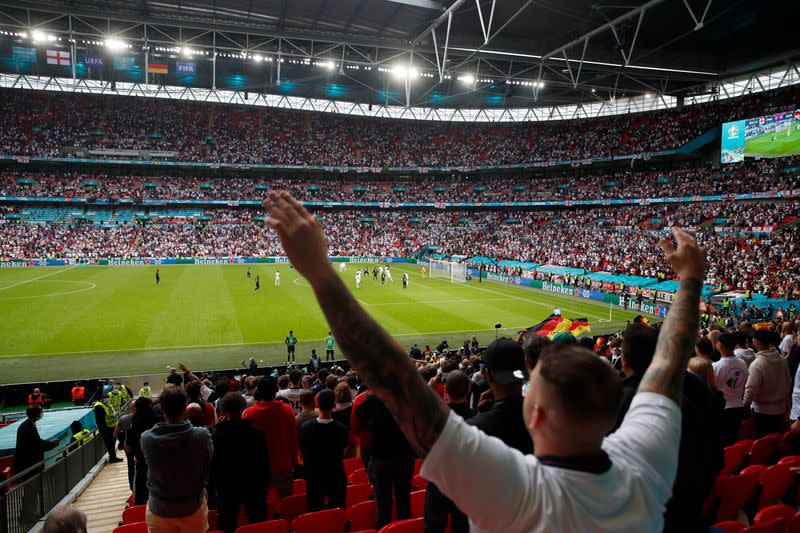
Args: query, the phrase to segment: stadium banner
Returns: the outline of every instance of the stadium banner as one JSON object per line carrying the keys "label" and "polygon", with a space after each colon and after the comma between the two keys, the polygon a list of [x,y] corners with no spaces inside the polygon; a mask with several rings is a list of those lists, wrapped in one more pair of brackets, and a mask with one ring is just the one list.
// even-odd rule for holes
{"label": "stadium banner", "polygon": [[[614,306],[623,307],[618,296],[600,291],[588,289],[526,279],[516,276],[508,276],[503,274],[485,273],[487,280],[516,285],[526,286],[547,291],[552,293],[583,298],[608,303]],[[648,302],[639,303],[634,300],[630,302],[627,308],[628,311],[636,311],[664,318],[670,309],[667,305]],[[468,269],[469,275],[477,277],[480,272],[475,269]]]}
{"label": "stadium banner", "polygon": [[114,69],[118,71],[129,71],[134,69],[135,65],[135,57],[129,56],[114,56]]}
{"label": "stadium banner", "polygon": [[[89,262],[73,258],[51,260],[37,259],[33,260],[19,259],[0,261],[0,268],[17,268],[43,266],[139,266],[166,265],[218,265],[241,264],[289,264],[288,257],[231,257],[209,258],[202,257],[192,258],[137,258],[115,259],[101,259]],[[374,256],[338,256],[329,258],[330,262],[373,263],[414,263],[411,259],[400,257]]]}
{"label": "stadium banner", "polygon": [[154,74],[168,74],[169,69],[168,64],[164,63],[147,63],[147,72]]}
{"label": "stadium banner", "polygon": [[100,55],[91,54],[87,54],[84,59],[84,65],[87,67],[104,67],[105,63],[104,62],[104,58]]}
{"label": "stadium banner", "polygon": [[179,75],[192,75],[196,74],[196,63],[177,61],[176,66],[175,73]]}
{"label": "stadium banner", "polygon": [[12,61],[19,63],[36,63],[36,49],[27,47],[15,46],[11,46],[12,56]]}

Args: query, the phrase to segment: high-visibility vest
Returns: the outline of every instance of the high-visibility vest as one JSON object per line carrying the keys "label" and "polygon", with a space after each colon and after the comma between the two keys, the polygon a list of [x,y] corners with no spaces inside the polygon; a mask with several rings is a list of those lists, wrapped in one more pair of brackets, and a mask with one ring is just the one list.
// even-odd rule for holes
{"label": "high-visibility vest", "polygon": [[112,390],[109,394],[109,403],[113,411],[118,412],[121,410],[122,405],[123,401],[121,392]]}
{"label": "high-visibility vest", "polygon": [[97,401],[94,406],[96,407],[98,406],[102,407],[105,413],[105,420],[106,426],[110,429],[117,425],[117,419],[115,415],[113,410],[107,405],[101,401]]}
{"label": "high-visibility vest", "polygon": [[91,440],[93,435],[92,431],[86,430],[88,429],[84,429],[73,435],[73,439],[84,444]]}
{"label": "high-visibility vest", "polygon": [[33,394],[28,395],[28,401],[29,405],[39,404],[42,405],[44,404],[44,396],[41,394],[34,398]]}
{"label": "high-visibility vest", "polygon": [[85,388],[81,386],[76,386],[74,387],[73,387],[71,392],[73,401],[85,399]]}
{"label": "high-visibility vest", "polygon": [[150,398],[151,396],[151,388],[148,386],[144,386],[140,389],[139,394],[139,396],[145,398]]}

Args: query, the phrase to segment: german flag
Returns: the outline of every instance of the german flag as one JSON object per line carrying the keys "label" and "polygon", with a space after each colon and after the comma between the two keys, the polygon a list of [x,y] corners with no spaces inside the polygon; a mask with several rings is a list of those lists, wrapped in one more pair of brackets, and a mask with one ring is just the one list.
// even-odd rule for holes
{"label": "german flag", "polygon": [[587,318],[567,319],[560,315],[550,315],[548,318],[536,325],[529,327],[526,331],[527,334],[534,335],[546,336],[551,339],[560,333],[570,333],[577,337],[583,333],[591,331]]}
{"label": "german flag", "polygon": [[168,74],[168,64],[162,63],[148,63],[147,68],[147,73],[162,74]]}

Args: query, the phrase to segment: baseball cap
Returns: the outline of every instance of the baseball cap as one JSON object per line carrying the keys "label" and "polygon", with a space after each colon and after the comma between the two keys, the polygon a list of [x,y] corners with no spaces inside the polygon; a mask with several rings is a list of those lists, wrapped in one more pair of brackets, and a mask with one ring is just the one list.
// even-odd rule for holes
{"label": "baseball cap", "polygon": [[330,373],[330,371],[326,368],[322,367],[318,372],[318,374],[317,374],[320,379],[323,379],[327,377]]}
{"label": "baseball cap", "polygon": [[483,355],[483,363],[487,369],[491,372],[498,384],[505,385],[523,381],[524,379],[524,352],[522,347],[514,341],[507,338],[501,338],[491,343],[487,348]]}

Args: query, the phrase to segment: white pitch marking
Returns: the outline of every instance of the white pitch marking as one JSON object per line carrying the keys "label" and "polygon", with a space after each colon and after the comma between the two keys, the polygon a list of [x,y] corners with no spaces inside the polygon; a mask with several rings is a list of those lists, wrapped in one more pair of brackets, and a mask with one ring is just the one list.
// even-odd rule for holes
{"label": "white pitch marking", "polygon": [[89,287],[71,291],[61,292],[57,292],[39,295],[21,296],[16,297],[0,298],[0,301],[11,300],[29,299],[67,295],[85,292],[95,289],[97,284],[91,282],[72,280],[46,280],[51,281],[69,283],[77,283],[89,285]]}
{"label": "white pitch marking", "polygon": [[0,291],[6,290],[14,287],[28,283],[47,277],[54,275],[71,270],[75,268],[75,266],[71,266],[71,267],[53,272],[34,278],[15,283],[11,285],[4,287],[0,288]]}

